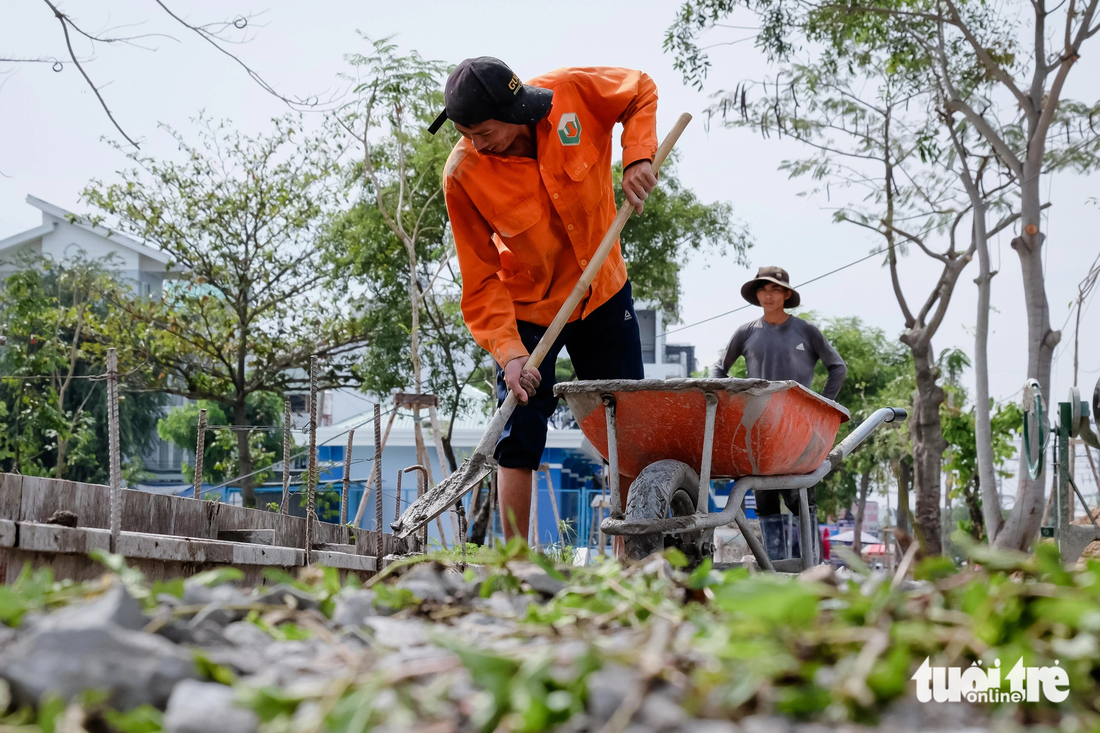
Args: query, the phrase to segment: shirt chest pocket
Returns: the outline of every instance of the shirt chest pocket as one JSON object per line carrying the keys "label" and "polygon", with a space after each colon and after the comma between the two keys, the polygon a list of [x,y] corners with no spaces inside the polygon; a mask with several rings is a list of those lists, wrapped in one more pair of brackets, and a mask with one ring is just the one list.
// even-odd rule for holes
{"label": "shirt chest pocket", "polygon": [[492,218],[490,221],[493,228],[502,239],[507,239],[515,237],[529,229],[542,218],[543,212],[537,197],[532,196]]}
{"label": "shirt chest pocket", "polygon": [[569,178],[573,188],[587,214],[593,215],[598,212],[609,187],[600,171],[596,170],[599,162],[599,151],[591,142],[585,139],[568,154],[563,162],[563,170]]}

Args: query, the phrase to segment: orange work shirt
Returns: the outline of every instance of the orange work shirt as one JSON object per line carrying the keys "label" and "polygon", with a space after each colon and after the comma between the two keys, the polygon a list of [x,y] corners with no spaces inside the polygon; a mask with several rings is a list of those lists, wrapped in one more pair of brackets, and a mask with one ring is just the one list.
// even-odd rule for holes
{"label": "orange work shirt", "polygon": [[[657,147],[656,122],[657,92],[651,77],[639,71],[619,68],[561,68],[527,82],[535,86],[554,90],[551,111],[536,127],[536,158],[482,155],[463,137],[450,154],[444,173],[444,191],[462,277],[462,314],[474,338],[501,366],[515,358],[529,355],[517,332],[517,319],[548,327],[570,293],[616,216],[612,177],[612,131],[616,122],[622,123],[623,166],[654,157]],[[585,317],[622,289],[628,277],[618,241],[570,321]]]}

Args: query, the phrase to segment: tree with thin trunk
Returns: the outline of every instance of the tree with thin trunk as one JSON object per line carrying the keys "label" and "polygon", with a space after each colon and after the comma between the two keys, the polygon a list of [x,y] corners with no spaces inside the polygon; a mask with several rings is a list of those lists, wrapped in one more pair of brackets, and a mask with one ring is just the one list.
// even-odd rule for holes
{"label": "tree with thin trunk", "polygon": [[284,394],[309,388],[308,367],[314,353],[323,359],[319,382],[320,389],[357,385],[356,354],[369,339],[369,333],[352,300],[322,275],[318,241],[333,202],[338,201],[337,158],[339,147],[330,143],[331,135],[303,133],[300,119],[276,119],[271,134],[248,137],[224,123],[200,120],[199,144],[191,144],[179,133],[169,130],[183,154],[177,163],[129,154],[136,167],[121,173],[121,183],[91,182],[83,195],[128,233],[167,252],[183,274],[166,285],[161,299],[124,306],[139,330],[140,355],[152,368],[148,388],[223,405],[236,428],[237,474],[245,506],[255,506],[249,399],[255,393]]}
{"label": "tree with thin trunk", "polygon": [[857,501],[857,509],[854,522],[853,531],[854,535],[852,549],[855,554],[860,555],[862,548],[862,538],[867,498],[871,484],[872,473],[869,467],[865,467],[859,474],[859,487]]}
{"label": "tree with thin trunk", "polygon": [[[369,40],[370,52],[346,56],[353,70],[345,78],[355,83],[355,98],[335,116],[340,126],[357,148],[360,155],[346,171],[346,181],[354,199],[352,208],[336,217],[330,226],[327,258],[345,268],[341,277],[370,294],[364,309],[383,335],[366,353],[362,368],[365,389],[380,395],[399,388],[435,394],[446,417],[441,423],[444,460],[453,471],[457,464],[451,442],[457,415],[475,402],[465,389],[487,358],[465,329],[460,310],[461,282],[454,266],[454,249],[448,228],[442,188],[443,167],[457,134],[447,126],[434,137],[425,130],[442,103],[441,85],[448,67],[441,62],[425,60],[415,51],[404,55],[391,39]],[[424,445],[419,406],[414,407],[414,433],[419,455]]]}
{"label": "tree with thin trunk", "polygon": [[[1059,8],[1048,8],[1046,0],[1033,0],[1029,29],[983,11],[974,12],[950,0],[937,0],[924,8],[904,9],[895,14],[875,5],[854,11],[865,16],[891,16],[891,33],[921,49],[945,112],[961,117],[1012,180],[1020,201],[1016,212],[1021,228],[1011,242],[1020,259],[1027,313],[1028,355],[1026,376],[1038,379],[1044,400],[1049,401],[1051,359],[1061,334],[1051,329],[1042,258],[1043,245],[1041,175],[1064,168],[1095,169],[1100,138],[1091,125],[1098,108],[1063,99],[1062,93],[1069,71],[1079,59],[1083,43],[1100,30],[1097,0],[1070,1],[1061,24],[1061,47],[1050,53],[1047,49],[1049,24]],[[985,339],[988,332],[988,281],[991,276],[985,243],[992,234],[981,232],[985,217],[975,217],[975,239],[981,242],[979,284],[979,331],[976,335],[978,465],[987,525],[1001,522],[999,499],[995,492]],[[1042,472],[1035,478],[1021,473],[1013,511],[998,531],[995,525],[988,536],[1000,547],[1024,550],[1030,545],[1040,525],[1046,477]],[[970,52],[989,84],[972,84],[952,61],[962,47]],[[1011,95],[1012,104],[995,104],[995,90]],[[962,177],[974,201],[978,184]],[[1010,31],[1021,30],[1019,41]]]}
{"label": "tree with thin trunk", "polygon": [[[927,111],[934,100],[926,89],[915,88],[885,74],[863,77],[833,70],[825,63],[818,66],[790,64],[782,81],[744,86],[741,92],[721,99],[714,111],[727,114],[727,124],[750,127],[769,137],[787,135],[816,150],[812,158],[785,161],[780,167],[794,176],[809,176],[819,183],[811,193],[824,194],[831,200],[847,192],[849,198],[834,206],[834,219],[875,233],[878,247],[885,252],[892,287],[905,324],[900,339],[912,353],[915,374],[915,392],[908,427],[913,449],[912,464],[918,535],[929,554],[941,552],[941,460],[945,446],[938,413],[944,397],[932,341],[943,322],[958,279],[976,251],[973,237],[961,245],[956,241],[961,224],[971,215],[971,208],[958,189],[957,181],[929,158],[942,132]],[[940,273],[917,309],[900,281],[900,257],[913,248],[939,264]],[[760,89],[763,95],[748,104],[747,91]]]}
{"label": "tree with thin trunk", "polygon": [[[762,26],[757,40],[773,59],[783,60],[796,53],[801,41],[823,48],[836,67],[895,75],[904,83],[931,84],[941,108],[965,119],[1014,179],[1020,229],[1011,242],[1020,259],[1027,316],[1028,357],[1024,377],[1038,379],[1043,399],[1049,404],[1051,360],[1062,334],[1051,329],[1043,266],[1042,175],[1058,169],[1093,170],[1100,162],[1100,136],[1094,124],[1100,104],[1084,104],[1063,98],[1069,73],[1082,59],[1086,43],[1100,32],[1100,0],[1069,0],[1052,6],[1048,0],[1012,4],[960,3],[955,0],[913,0],[902,5],[875,0],[840,5],[833,0],[760,2],[747,0],[744,4],[756,12]],[[666,38],[666,47],[676,51],[678,65],[700,85],[710,64],[696,40],[743,4],[735,0],[687,0]],[[1002,548],[1027,549],[1038,531],[1045,492],[1045,473],[1020,476],[1015,504],[995,543]],[[988,476],[988,452],[983,460],[983,472]]]}
{"label": "tree with thin trunk", "polygon": [[[944,433],[948,446],[944,459],[944,469],[952,484],[951,497],[963,499],[970,517],[961,528],[966,529],[974,539],[989,541],[989,521],[986,503],[987,493],[982,485],[985,480],[978,459],[983,449],[983,444],[977,433],[977,404],[969,407],[967,391],[961,386],[958,378],[966,367],[971,366],[968,357],[960,351],[941,354],[942,368],[955,376],[949,389],[954,397],[941,408]],[[1004,470],[1004,464],[1016,454],[1016,444],[1022,425],[1022,410],[1012,402],[1002,405],[994,405],[991,409],[991,456],[995,481],[998,476],[1004,478],[1013,475]],[[999,520],[1000,506],[997,502],[996,507]]]}
{"label": "tree with thin trunk", "polygon": [[[964,140],[965,131],[950,125],[951,139],[958,163],[959,176],[970,200],[972,209],[972,235],[979,265],[978,275],[975,280],[978,290],[976,318],[974,359],[976,400],[975,407],[976,469],[975,483],[982,494],[981,506],[984,531],[978,537],[984,536],[991,544],[1003,527],[1003,517],[995,480],[989,384],[988,354],[989,321],[991,306],[992,279],[996,273],[991,269],[987,216],[989,203],[981,186],[984,173],[993,157],[990,153],[979,157],[976,170],[971,170],[969,151]],[[966,493],[973,521],[973,503]]]}

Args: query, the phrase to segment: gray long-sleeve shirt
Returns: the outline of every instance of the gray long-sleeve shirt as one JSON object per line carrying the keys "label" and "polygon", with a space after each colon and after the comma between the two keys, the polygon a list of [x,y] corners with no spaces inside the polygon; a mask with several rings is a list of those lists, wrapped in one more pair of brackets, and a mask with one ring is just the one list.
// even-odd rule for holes
{"label": "gray long-sleeve shirt", "polygon": [[773,381],[794,380],[809,388],[812,382],[816,363],[819,359],[828,369],[828,378],[822,395],[829,399],[835,399],[846,378],[847,368],[843,360],[816,326],[792,315],[782,324],[777,326],[766,322],[763,317],[740,326],[734,333],[721,360],[714,368],[715,377],[725,377],[736,360],[743,355],[746,361],[748,377]]}

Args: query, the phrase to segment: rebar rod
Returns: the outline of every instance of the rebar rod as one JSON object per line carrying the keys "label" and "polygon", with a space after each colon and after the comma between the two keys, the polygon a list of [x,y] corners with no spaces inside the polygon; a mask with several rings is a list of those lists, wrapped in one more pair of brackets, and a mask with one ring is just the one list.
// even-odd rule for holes
{"label": "rebar rod", "polygon": [[121,517],[122,507],[119,432],[117,350],[110,347],[107,351],[107,380],[108,402],[110,506],[110,552],[116,553],[121,529]]}
{"label": "rebar rod", "polygon": [[310,440],[309,465],[307,481],[307,491],[304,560],[306,567],[312,563],[313,526],[315,519],[315,510],[317,474],[317,456],[316,431],[319,412],[317,394],[317,371],[318,357],[314,354],[311,358],[310,371]]}
{"label": "rebar rod", "polygon": [[207,426],[207,409],[201,408],[199,412],[197,428],[193,498],[197,500],[202,500],[201,490],[204,468],[205,438],[205,434]]}

